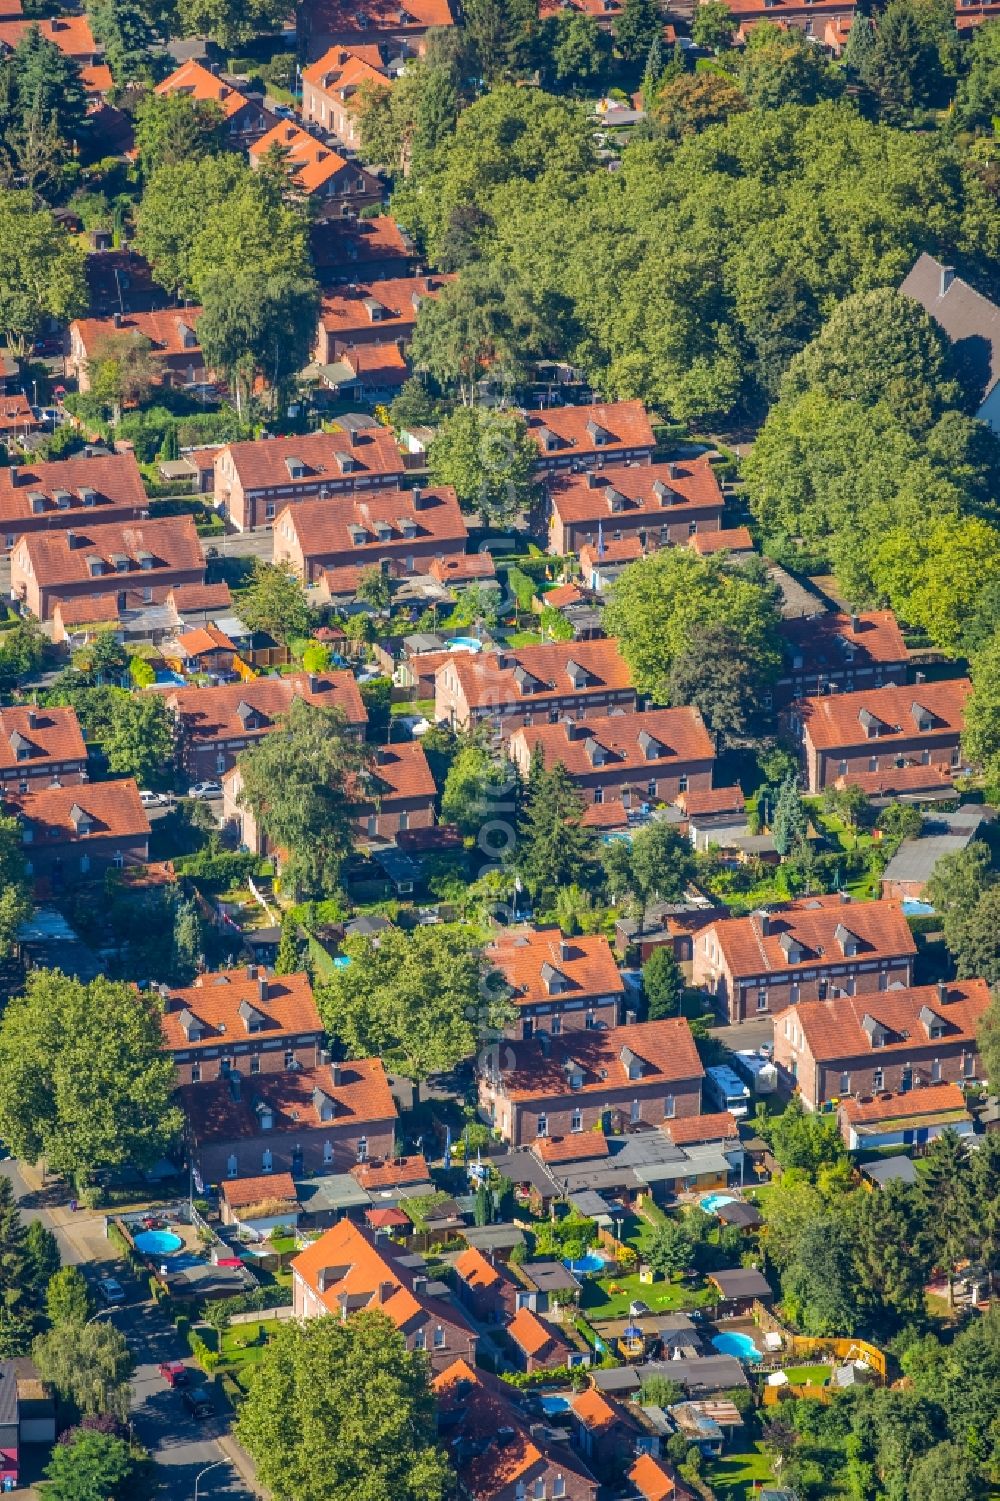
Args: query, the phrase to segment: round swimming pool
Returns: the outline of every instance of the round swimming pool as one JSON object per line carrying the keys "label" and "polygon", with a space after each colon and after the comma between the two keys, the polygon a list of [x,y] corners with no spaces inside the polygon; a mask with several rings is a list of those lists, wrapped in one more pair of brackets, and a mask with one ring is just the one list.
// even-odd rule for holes
{"label": "round swimming pool", "polygon": [[154,1256],[169,1255],[179,1250],[184,1245],[181,1237],[172,1232],[163,1230],[146,1230],[137,1234],[134,1239],[136,1249],[144,1254]]}
{"label": "round swimming pool", "polygon": [[737,1201],[733,1195],[720,1192],[716,1192],[707,1195],[700,1200],[700,1206],[706,1213],[715,1214],[720,1207]]}
{"label": "round swimming pool", "polygon": [[750,1336],[739,1332],[729,1331],[719,1333],[711,1338],[711,1344],[720,1354],[731,1355],[745,1362],[753,1362],[760,1359],[760,1352]]}
{"label": "round swimming pool", "polygon": [[574,1261],[570,1259],[564,1259],[564,1264],[572,1273],[591,1274],[603,1272],[605,1264],[603,1258],[595,1253],[589,1251],[586,1255]]}

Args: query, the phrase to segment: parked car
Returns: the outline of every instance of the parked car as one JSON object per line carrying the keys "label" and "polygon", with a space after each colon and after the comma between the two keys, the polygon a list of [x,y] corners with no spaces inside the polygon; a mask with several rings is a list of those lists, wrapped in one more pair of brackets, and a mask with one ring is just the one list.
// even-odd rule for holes
{"label": "parked car", "polygon": [[197,783],[188,788],[188,798],[203,800],[222,797],[222,788],[220,783],[208,780]]}
{"label": "parked car", "polygon": [[97,1294],[108,1307],[119,1305],[125,1302],[125,1293],[121,1284],[114,1278],[110,1276],[103,1276],[97,1284]]}
{"label": "parked car", "polygon": [[181,1394],[183,1403],[192,1416],[200,1421],[212,1415],[215,1409],[206,1385],[182,1388]]}
{"label": "parked car", "polygon": [[168,805],[169,800],[165,794],[149,790],[141,790],[139,794],[141,803],[143,807],[155,807]]}
{"label": "parked car", "polygon": [[171,1388],[178,1387],[186,1384],[189,1376],[188,1368],[181,1362],[161,1362],[158,1367],[159,1373]]}

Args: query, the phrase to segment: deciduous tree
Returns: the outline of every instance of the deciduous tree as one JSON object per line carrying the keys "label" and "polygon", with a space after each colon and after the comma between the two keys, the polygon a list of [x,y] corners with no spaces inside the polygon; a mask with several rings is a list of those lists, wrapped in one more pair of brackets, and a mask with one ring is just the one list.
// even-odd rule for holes
{"label": "deciduous tree", "polygon": [[175,744],[175,721],[162,696],[143,693],[123,693],[114,697],[108,732],[103,741],[109,767],[113,772],[133,777],[143,786],[162,779],[173,763]]}
{"label": "deciduous tree", "polygon": [[71,1443],[57,1445],[45,1470],[47,1481],[45,1493],[49,1501],[134,1501],[138,1501],[141,1491],[136,1482],[137,1463],[125,1441],[113,1435],[97,1431],[78,1430]]}
{"label": "deciduous tree", "polygon": [[0,330],[11,350],[22,357],[49,316],[65,322],[80,315],[88,306],[83,251],[47,210],[35,210],[28,193],[0,191]]}
{"label": "deciduous tree", "polygon": [[215,101],[194,99],[183,94],[160,95],[151,92],[139,104],[136,111],[135,139],[143,171],[147,177],[163,166],[184,166],[203,156],[214,155],[221,149],[223,117],[221,109]]}
{"label": "deciduous tree", "polygon": [[106,1322],[83,1324],[67,1321],[35,1339],[32,1348],[32,1355],[42,1379],[52,1385],[61,1403],[81,1415],[111,1413],[124,1423],[129,1412],[130,1380],[134,1363],[127,1341],[121,1331]]}
{"label": "deciduous tree", "polygon": [[56,1271],[49,1281],[46,1296],[46,1311],[50,1322],[54,1327],[69,1324],[84,1325],[91,1312],[91,1300],[86,1280],[78,1267],[68,1266]]}
{"label": "deciduous tree", "polygon": [[463,507],[480,510],[491,523],[509,522],[529,503],[534,491],[533,472],[539,458],[537,446],[528,435],[524,419],[515,412],[462,406],[442,422],[428,450],[429,473],[434,483],[453,486]]}
{"label": "deciduous tree", "polygon": [[301,582],[287,565],[273,565],[256,558],[252,576],[240,602],[241,619],[250,630],[265,632],[283,644],[308,635],[311,617]]}

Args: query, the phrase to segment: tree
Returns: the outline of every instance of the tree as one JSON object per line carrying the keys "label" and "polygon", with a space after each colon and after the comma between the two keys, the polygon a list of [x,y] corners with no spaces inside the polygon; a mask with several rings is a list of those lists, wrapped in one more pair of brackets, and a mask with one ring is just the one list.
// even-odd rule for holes
{"label": "tree", "polygon": [[152,92],[139,102],[135,118],[135,141],[143,171],[147,177],[163,166],[175,166],[191,162],[202,156],[213,155],[221,149],[223,117],[220,107],[213,100],[197,100],[182,94],[158,95]]}
{"label": "tree", "polygon": [[538,906],[551,905],[559,888],[586,877],[595,868],[596,840],[592,831],[581,823],[584,807],[582,796],[561,762],[548,769],[538,760],[532,766],[525,793],[522,815],[518,825],[517,868],[520,877]]}
{"label": "tree", "polygon": [[[655,122],[669,139],[679,141],[684,137],[725,121],[732,115],[748,108],[746,97],[739,85],[717,73],[684,73],[664,83],[651,103],[650,113]],[[707,0],[696,12],[696,21],[704,12],[717,4],[732,19],[724,0]]]}
{"label": "tree", "polygon": [[[444,1453],[437,1447],[435,1409],[426,1354],[407,1350],[403,1335],[380,1310],[361,1310],[346,1321],[328,1319],[282,1324],[266,1347],[237,1420],[236,1435],[253,1457],[262,1483],[292,1501],[376,1501],[442,1501],[450,1489],[450,1471]],[[357,1398],[358,1391],[377,1392],[380,1399],[360,1416]]]}
{"label": "tree", "polygon": [[784,104],[814,105],[820,100],[832,97],[837,90],[836,80],[820,49],[811,45],[800,30],[794,27],[786,30],[766,21],[755,26],[748,37],[740,68],[740,81],[752,108],[764,110],[780,108]]}
{"label": "tree", "polygon": [[634,835],[631,846],[631,883],[638,896],[647,902],[655,898],[664,901],[678,901],[683,898],[685,891],[695,872],[694,857],[689,841],[682,837],[677,830],[662,819],[655,819],[647,824]]}
{"label": "tree", "polygon": [[77,1266],[67,1266],[56,1271],[50,1279],[46,1296],[46,1311],[50,1323],[57,1327],[69,1324],[84,1325],[91,1312],[91,1300],[86,1280]]}
{"label": "tree", "polygon": [[693,1253],[693,1245],[683,1226],[676,1220],[668,1219],[656,1226],[646,1245],[643,1258],[654,1270],[669,1278],[685,1270],[690,1264]]}
{"label": "tree", "polygon": [[971,1165],[965,1143],[954,1130],[946,1129],[931,1142],[925,1158],[924,1171],[918,1186],[918,1199],[923,1211],[923,1239],[936,1263],[947,1275],[949,1305],[953,1300],[953,1282],[955,1267],[967,1253],[973,1229],[973,1183]]}
{"label": "tree", "polygon": [[25,1246],[28,1260],[28,1274],[27,1287],[31,1301],[36,1308],[40,1309],[45,1305],[47,1285],[60,1268],[60,1254],[54,1233],[39,1221],[33,1221],[28,1224]]}
{"label": "tree", "polygon": [[680,1002],[684,987],[684,980],[680,967],[668,945],[660,945],[654,949],[642,970],[642,981],[647,1004],[647,1020],[654,1021],[678,1016],[680,1009]]}
{"label": "tree", "polygon": [[533,473],[538,461],[538,447],[529,436],[524,418],[515,412],[475,407],[459,407],[441,423],[428,449],[428,469],[434,485],[452,485],[461,504],[467,508],[480,510],[488,522],[502,524],[515,518],[531,500],[534,490]]}
{"label": "tree", "polygon": [[947,1496],[950,1501],[983,1501],[989,1492],[982,1474],[965,1446],[950,1440],[937,1444],[915,1460],[910,1477],[907,1495],[910,1501],[922,1501],[931,1496]]}
{"label": "tree", "polygon": [[388,610],[391,599],[391,590],[388,576],[379,566],[373,565],[362,570],[356,592],[356,598],[378,610]]}
{"label": "tree", "polygon": [[525,380],[530,362],[550,350],[551,328],[557,312],[540,304],[530,284],[508,274],[497,273],[488,266],[471,266],[455,281],[445,286],[439,295],[422,303],[410,351],[416,371],[428,373],[440,386],[457,389],[463,405],[474,405],[480,383],[485,377],[508,392]]}
{"label": "tree", "polygon": [[934,37],[922,22],[918,0],[890,0],[879,20],[873,52],[862,80],[875,92],[887,119],[902,121],[917,108],[929,105],[942,95],[944,78],[939,49]]}
{"label": "tree", "polygon": [[103,1432],[80,1430],[69,1444],[60,1443],[54,1450],[45,1471],[48,1482],[44,1489],[48,1501],[127,1501],[136,1495],[135,1480],[137,1465],[125,1440]]}
{"label": "tree", "polygon": [[353,962],[317,987],[317,997],[324,1023],[353,1057],[381,1056],[387,1068],[418,1080],[449,1071],[475,1052],[479,1042],[508,1010],[484,978],[472,930],[458,923],[433,927],[420,927],[407,935],[395,929],[379,934],[377,945],[367,938],[347,940],[346,952]]}
{"label": "tree", "polygon": [[116,85],[121,88],[149,76],[149,50],[153,41],[152,30],[140,6],[125,0],[89,0],[88,15],[95,40],[104,47],[105,55]]}
{"label": "tree", "polygon": [[259,271],[251,265],[236,274],[230,269],[204,278],[202,285],[203,312],[198,324],[198,336],[207,365],[224,371],[236,393],[237,412],[242,413],[258,376],[271,387],[276,405],[286,398],[295,376],[308,361],[319,309],[319,291],[314,277],[299,270]]}
{"label": "tree", "polygon": [[655,38],[662,35],[663,21],[656,0],[625,0],[614,30],[615,42],[618,50],[626,62],[637,65],[645,60]]}
{"label": "tree", "polygon": [[546,19],[542,26],[539,46],[544,82],[547,87],[560,86],[581,92],[598,86],[610,63],[611,57],[610,38],[601,29],[594,16],[584,12],[564,11]]}
{"label": "tree", "polygon": [[30,886],[19,818],[14,815],[0,814],[0,959],[9,957],[16,941],[19,927],[32,910]]}
{"label": "tree", "polygon": [[47,318],[52,317],[65,322],[82,314],[88,305],[83,250],[47,210],[34,210],[29,193],[0,191],[0,330],[12,352],[23,357]]}
{"label": "tree", "polygon": [[68,1321],[37,1337],[32,1346],[32,1356],[42,1379],[52,1385],[61,1404],[83,1415],[111,1413],[124,1423],[129,1412],[130,1382],[134,1362],[125,1337],[118,1329],[107,1323],[92,1322],[86,1325]]}
{"label": "tree", "polygon": [[852,1197],[849,1223],[853,1249],[852,1253],[858,1292],[870,1326],[875,1329],[897,1327],[909,1321],[917,1322],[924,1305],[924,1289],[930,1269],[921,1251],[919,1238],[920,1216],[916,1198],[904,1184],[890,1183],[877,1193],[858,1193]]}
{"label": "tree", "polygon": [[977,1044],[986,1077],[995,1089],[1000,1081],[1000,995],[994,993],[988,1007],[979,1020],[977,1031]]}
{"label": "tree", "polygon": [[[203,156],[162,165],[147,177],[136,216],[136,242],[141,254],[149,261],[157,280],[172,292],[193,292],[195,249],[207,223],[217,217],[224,218],[244,181],[245,167],[238,157],[231,154]],[[243,264],[257,265],[252,259]]]}
{"label": "tree", "polygon": [[684,1399],[687,1390],[679,1383],[658,1375],[651,1375],[644,1380],[639,1393],[640,1403],[644,1406],[657,1406],[665,1409]]}
{"label": "tree", "polygon": [[4,632],[0,644],[0,679],[6,687],[32,675],[43,665],[50,643],[36,620],[31,617],[19,619],[9,630]]}
{"label": "tree", "polygon": [[974,657],[971,666],[973,692],[965,704],[962,748],[965,756],[972,765],[981,766],[991,784],[1000,785],[1000,629]]}
{"label": "tree", "polygon": [[736,27],[736,23],[732,13],[724,0],[705,0],[695,8],[691,32],[692,39],[697,46],[710,49],[717,53],[727,49],[731,46]]}
{"label": "tree", "polygon": [[845,1160],[845,1152],[835,1117],[806,1113],[799,1097],[795,1095],[784,1112],[770,1123],[767,1132],[771,1147],[782,1169],[802,1169],[814,1175],[825,1164],[836,1164]]}
{"label": "tree", "polygon": [[250,630],[264,632],[286,645],[293,639],[308,636],[311,619],[310,612],[300,581],[287,564],[274,565],[255,558],[253,573],[240,602],[241,619]]}
{"label": "tree", "polygon": [[983,893],[963,927],[954,953],[959,977],[965,979],[978,977],[984,979],[990,986],[1000,985],[1000,947],[997,940],[1000,921],[1000,884],[993,884]]}
{"label": "tree", "polygon": [[841,1217],[829,1215],[805,1225],[796,1245],[795,1255],[782,1274],[783,1298],[797,1324],[809,1335],[848,1335],[854,1332],[859,1322],[850,1235]]}
{"label": "tree", "polygon": [[280,32],[286,16],[280,0],[233,0],[179,0],[178,15],[181,35],[207,36],[229,51],[263,34],[270,35]]}
{"label": "tree", "polygon": [[103,744],[109,767],[113,772],[133,777],[144,786],[168,774],[174,758],[175,740],[175,721],[162,696],[142,693],[134,694],[124,693],[114,698],[108,734],[104,738]]}
{"label": "tree", "polygon": [[27,1233],[16,1203],[11,1179],[0,1175],[0,1360],[25,1353],[31,1337],[32,1315],[28,1292],[30,1276],[30,1262],[27,1246]]}
{"label": "tree", "polygon": [[858,15],[852,21],[843,55],[845,71],[851,80],[863,83],[871,76],[870,72],[876,44],[876,31],[871,17]]}
{"label": "tree", "polygon": [[178,901],[175,909],[172,936],[172,955],[171,974],[176,983],[185,984],[191,983],[199,965],[204,958],[205,940],[202,922],[198,909],[192,899]]}
{"label": "tree", "polygon": [[34,114],[46,125],[52,125],[59,140],[70,144],[79,131],[85,116],[85,101],[78,64],[41,33],[40,27],[32,24],[18,42],[11,63],[11,71],[16,111],[23,121]]}
{"label": "tree", "polygon": [[243,784],[238,800],[251,810],[273,846],[287,852],[282,867],[290,890],[331,894],[337,887],[343,862],[353,847],[355,809],[365,776],[371,773],[371,752],[349,732],[343,712],[295,697],[280,725],[241,754],[238,763]]}
{"label": "tree", "polygon": [[784,856],[800,841],[808,836],[808,819],[795,776],[789,776],[783,783],[777,796],[772,823],[772,836],[779,855]]}
{"label": "tree", "polygon": [[667,694],[672,705],[692,706],[700,711],[707,727],[719,743],[731,745],[736,741],[757,735],[763,730],[766,713],[763,703],[773,675],[748,646],[738,631],[721,623],[710,623],[692,631],[687,646],[674,660],[667,681]]}
{"label": "tree", "polygon": [[946,944],[953,954],[959,952],[966,928],[991,880],[990,870],[991,858],[989,847],[981,840],[973,840],[965,848],[942,857],[936,864],[927,885],[927,900],[941,918]]}
{"label": "tree", "polygon": [[38,969],[28,976],[25,993],[10,1000],[0,1025],[0,1134],[15,1154],[35,1163],[42,1157],[51,1169],[83,1183],[97,1167],[149,1166],[161,1156],[180,1130],[181,1114],[172,1103],[174,1076],[171,1060],[163,1054],[159,1012],[153,996],[100,977],[88,985],[54,971]]}
{"label": "tree", "polygon": [[442,791],[441,814],[444,822],[455,824],[465,837],[475,837],[486,823],[497,815],[500,799],[510,800],[513,789],[509,772],[498,765],[485,748],[475,742],[461,747],[451,761]]}
{"label": "tree", "polygon": [[965,77],[960,79],[954,100],[953,111],[955,123],[965,130],[989,130],[994,117],[1000,114],[1000,26],[988,21],[985,25],[976,28],[967,50],[969,67]]}
{"label": "tree", "polygon": [[299,923],[290,910],[285,912],[282,919],[280,938],[275,963],[274,971],[278,976],[298,973],[302,967],[302,955],[299,940]]}

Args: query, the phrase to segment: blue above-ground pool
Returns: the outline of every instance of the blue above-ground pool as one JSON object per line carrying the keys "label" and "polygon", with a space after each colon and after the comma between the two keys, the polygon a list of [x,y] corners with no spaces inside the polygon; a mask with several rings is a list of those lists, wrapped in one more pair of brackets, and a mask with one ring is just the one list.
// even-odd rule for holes
{"label": "blue above-ground pool", "polygon": [[540,1397],[540,1405],[547,1416],[556,1416],[569,1410],[571,1405],[570,1401],[566,1396],[556,1393],[543,1393]]}
{"label": "blue above-ground pool", "polygon": [[604,1259],[595,1253],[591,1252],[576,1260],[565,1259],[564,1264],[573,1274],[591,1274],[603,1272],[605,1265]]}
{"label": "blue above-ground pool", "polygon": [[482,651],[482,643],[476,638],[460,636],[452,638],[447,644],[447,648],[448,652],[467,651],[478,653]]}
{"label": "blue above-ground pool", "polygon": [[182,1238],[173,1232],[164,1230],[148,1230],[138,1233],[134,1238],[134,1243],[137,1250],[143,1254],[153,1256],[170,1255],[181,1249],[184,1243]]}
{"label": "blue above-ground pool", "polygon": [[732,1331],[722,1331],[711,1337],[711,1344],[720,1354],[731,1355],[744,1362],[753,1362],[761,1359],[761,1353],[752,1338],[744,1333]]}
{"label": "blue above-ground pool", "polygon": [[339,955],[333,958],[333,966],[338,969],[346,969],[351,965],[352,961],[351,957],[347,955]]}
{"label": "blue above-ground pool", "polygon": [[706,1213],[715,1214],[722,1206],[736,1201],[735,1196],[724,1192],[715,1192],[707,1195],[700,1200],[700,1206]]}
{"label": "blue above-ground pool", "polygon": [[910,917],[934,915],[935,909],[930,903],[914,898],[903,898],[901,905],[903,914]]}

